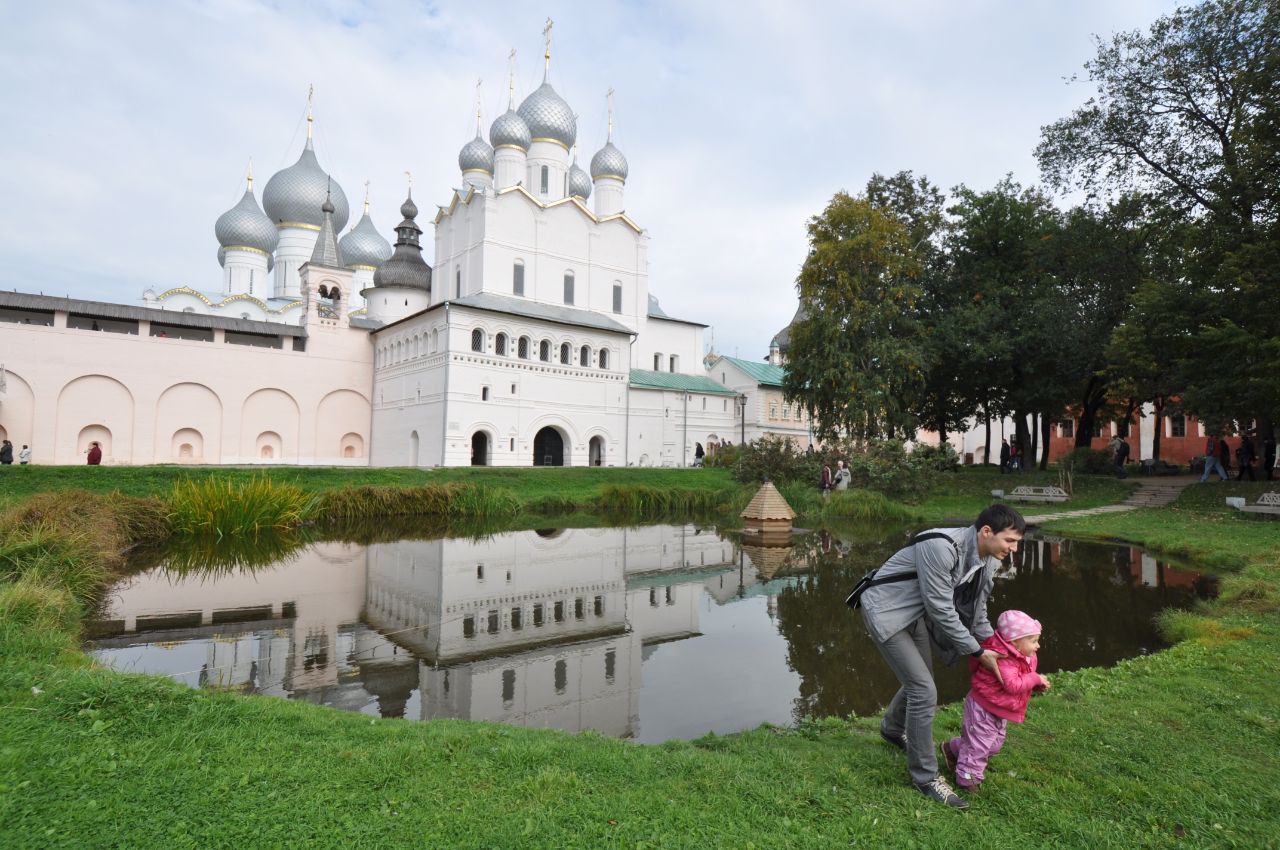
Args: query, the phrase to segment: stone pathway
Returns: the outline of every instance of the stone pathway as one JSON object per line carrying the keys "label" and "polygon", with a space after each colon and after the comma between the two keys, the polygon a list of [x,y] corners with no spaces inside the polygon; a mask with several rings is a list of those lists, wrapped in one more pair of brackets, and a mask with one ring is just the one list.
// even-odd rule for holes
{"label": "stone pathway", "polygon": [[1138,486],[1122,503],[1085,509],[1061,511],[1045,514],[1039,514],[1025,517],[1028,524],[1035,525],[1051,520],[1111,513],[1125,512],[1145,507],[1158,507],[1168,505],[1174,501],[1185,487],[1199,480],[1197,476],[1172,476],[1158,478],[1144,479],[1138,482]]}

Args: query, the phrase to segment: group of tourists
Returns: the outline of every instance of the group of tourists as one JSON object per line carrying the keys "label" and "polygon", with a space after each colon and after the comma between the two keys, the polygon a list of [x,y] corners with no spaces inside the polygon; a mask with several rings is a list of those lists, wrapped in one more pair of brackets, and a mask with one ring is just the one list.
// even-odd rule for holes
{"label": "group of tourists", "polygon": [[[1242,480],[1247,476],[1250,481],[1257,481],[1255,468],[1260,465],[1266,481],[1275,480],[1277,460],[1277,446],[1274,434],[1266,434],[1263,439],[1262,454],[1260,459],[1255,447],[1253,435],[1245,433],[1235,451],[1238,470],[1236,480]],[[1208,481],[1210,474],[1217,474],[1222,481],[1228,480],[1232,453],[1229,445],[1225,439],[1216,435],[1209,435],[1206,440],[1200,483]]]}
{"label": "group of tourists", "polygon": [[[1023,723],[1031,696],[1048,691],[1052,682],[1037,671],[1042,624],[1021,610],[1005,610],[992,625],[986,611],[999,561],[1016,551],[1026,529],[1023,517],[1009,505],[997,504],[986,508],[972,525],[961,528],[941,528],[921,533],[860,581],[845,602],[861,612],[868,635],[900,684],[880,723],[880,737],[906,754],[908,771],[915,788],[930,799],[954,809],[966,809],[969,804],[940,771],[939,758],[961,791],[976,793],[984,781],[989,760],[1003,748],[1008,722]],[[949,665],[967,656],[972,685],[964,701],[962,734],[936,745],[932,726],[937,704],[932,657],[936,650]]]}
{"label": "group of tourists", "polygon": [[848,489],[852,479],[852,475],[843,459],[836,459],[834,470],[829,460],[824,460],[820,474],[819,485],[820,492],[824,498],[828,497],[832,491],[843,491]]}
{"label": "group of tourists", "polygon": [[1001,473],[1009,473],[1014,472],[1021,473],[1025,471],[1025,464],[1026,450],[1021,440],[1015,438],[1012,443],[1006,438],[1002,438],[999,457]]}
{"label": "group of tourists", "polygon": [[[12,465],[15,459],[15,455],[13,445],[10,440],[4,439],[0,447],[0,465]],[[24,444],[17,454],[17,458],[20,465],[26,465],[30,463],[31,451],[28,445]]]}

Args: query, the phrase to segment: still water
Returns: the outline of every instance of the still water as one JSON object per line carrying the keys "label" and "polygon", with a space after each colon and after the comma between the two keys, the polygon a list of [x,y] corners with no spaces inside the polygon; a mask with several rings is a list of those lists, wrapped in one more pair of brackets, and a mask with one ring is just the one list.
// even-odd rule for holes
{"label": "still water", "polygon": [[[785,726],[807,717],[874,713],[896,690],[896,683],[843,598],[856,579],[906,541],[905,528],[798,536],[793,547],[758,548],[708,526],[680,525],[622,529],[560,529],[504,533],[480,539],[449,538],[365,544],[315,543],[260,568],[180,570],[162,560],[116,584],[89,628],[88,653],[111,668],[169,676],[193,686],[297,699],[373,715],[414,719],[458,718],[602,733],[647,742],[739,731],[767,722]],[[999,572],[989,612],[1020,607],[1044,623],[1040,668],[1045,672],[1101,665],[1162,648],[1151,618],[1162,608],[1187,605],[1213,591],[1208,580],[1126,547],[1044,538],[1031,540]],[[967,687],[967,672],[959,667],[939,669],[940,700],[961,699]]]}

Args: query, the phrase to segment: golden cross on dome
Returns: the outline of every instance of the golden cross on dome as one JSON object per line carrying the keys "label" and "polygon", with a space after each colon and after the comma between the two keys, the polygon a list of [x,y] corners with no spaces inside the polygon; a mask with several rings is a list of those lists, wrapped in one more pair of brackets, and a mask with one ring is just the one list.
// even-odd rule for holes
{"label": "golden cross on dome", "polygon": [[477,135],[479,136],[481,132],[482,94],[481,96],[482,78],[477,78],[476,87],[476,121]]}
{"label": "golden cross on dome", "polygon": [[253,190],[253,182],[252,157],[249,158],[246,181],[247,179],[247,190],[251,193]]}

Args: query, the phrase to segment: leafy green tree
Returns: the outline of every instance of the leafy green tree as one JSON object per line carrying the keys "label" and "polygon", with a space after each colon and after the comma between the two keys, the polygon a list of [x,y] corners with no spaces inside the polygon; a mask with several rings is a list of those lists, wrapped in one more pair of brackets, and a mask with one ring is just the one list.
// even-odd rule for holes
{"label": "leafy green tree", "polygon": [[800,300],[808,306],[807,316],[793,326],[784,389],[788,397],[800,401],[811,414],[819,440],[832,441],[843,433],[863,440],[913,434],[917,422],[907,402],[916,392],[923,354],[912,312],[920,297],[921,265],[913,249],[907,227],[863,198],[837,192],[821,215],[812,218],[808,225],[810,248],[798,280]]}
{"label": "leafy green tree", "polygon": [[[1244,418],[1245,411],[1269,424],[1280,412],[1280,384],[1273,376],[1280,339],[1280,311],[1275,309],[1275,293],[1280,290],[1277,217],[1280,203],[1280,5],[1271,0],[1209,0],[1158,19],[1147,32],[1126,32],[1098,42],[1096,56],[1084,67],[1098,93],[1068,117],[1045,127],[1036,153],[1046,180],[1058,187],[1084,187],[1094,193],[1142,191],[1187,224],[1183,275],[1154,284],[1172,289],[1161,303],[1162,316],[1181,302],[1177,324],[1186,330],[1180,348],[1186,359],[1174,365],[1183,383],[1176,389],[1184,405],[1204,418]],[[1148,317],[1135,316],[1136,327],[1152,327]]]}

